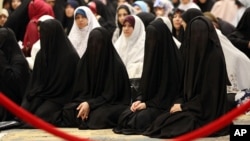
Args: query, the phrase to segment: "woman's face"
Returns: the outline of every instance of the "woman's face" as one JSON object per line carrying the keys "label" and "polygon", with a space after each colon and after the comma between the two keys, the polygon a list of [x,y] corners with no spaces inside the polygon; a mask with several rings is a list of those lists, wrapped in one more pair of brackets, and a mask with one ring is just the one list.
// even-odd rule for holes
{"label": "woman's face", "polygon": [[205,4],[207,0],[199,0],[199,2],[203,4],[204,2]]}
{"label": "woman's face", "polygon": [[14,10],[19,6],[21,5],[21,0],[12,0],[11,2],[11,6]]}
{"label": "woman's face", "polygon": [[68,17],[73,17],[74,13],[74,9],[75,10],[72,6],[68,4],[65,9],[65,15]]}
{"label": "woman's face", "polygon": [[179,30],[180,29],[182,25],[182,20],[183,22],[181,15],[181,13],[178,13],[178,12],[174,14],[172,21],[173,21],[173,25],[176,30]]}
{"label": "woman's face", "polygon": [[142,12],[141,8],[139,6],[135,5],[136,6],[133,6],[135,13],[136,14],[140,13],[141,12]]}
{"label": "woman's face", "polygon": [[155,7],[154,9],[156,16],[164,16],[165,15],[165,11],[164,8],[159,7]]}
{"label": "woman's face", "polygon": [[3,24],[5,24],[7,20],[7,16],[3,14],[1,14],[0,17],[0,27],[3,26],[5,25]]}
{"label": "woman's face", "polygon": [[81,29],[87,26],[88,24],[88,19],[84,16],[80,14],[77,14],[75,18],[76,23],[79,28],[80,29]]}
{"label": "woman's face", "polygon": [[172,0],[173,5],[174,4],[179,2],[179,0]]}
{"label": "woman's face", "polygon": [[46,0],[47,3],[53,7],[55,6],[55,0]]}
{"label": "woman's face", "polygon": [[187,4],[191,1],[189,0],[182,0],[181,1],[183,4]]}
{"label": "woman's face", "polygon": [[132,34],[134,29],[132,25],[128,22],[125,22],[123,25],[123,32],[125,36],[126,37],[132,36],[130,35]]}
{"label": "woman's face", "polygon": [[127,11],[125,9],[121,8],[122,9],[119,9],[117,13],[118,17],[118,20],[120,24],[122,24],[124,20],[124,18],[128,15],[129,15]]}

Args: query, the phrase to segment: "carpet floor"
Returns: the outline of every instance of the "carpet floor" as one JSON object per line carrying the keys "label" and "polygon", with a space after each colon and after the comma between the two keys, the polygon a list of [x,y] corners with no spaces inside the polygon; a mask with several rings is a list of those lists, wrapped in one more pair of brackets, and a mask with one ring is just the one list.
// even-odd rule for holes
{"label": "carpet floor", "polygon": [[[76,128],[59,128],[59,130],[63,131],[71,135],[73,135],[82,138],[89,139],[92,141],[168,141],[164,139],[160,139],[150,138],[145,136],[139,135],[126,135],[114,134],[112,130],[112,129],[91,130],[79,130]],[[63,139],[55,136],[49,133],[39,129],[10,129],[8,130],[0,131],[0,141],[63,141]],[[250,125],[250,115],[243,115],[234,120],[234,123],[240,125]],[[229,141],[229,135],[227,136],[220,137],[206,138],[202,138],[195,140],[198,141]]]}

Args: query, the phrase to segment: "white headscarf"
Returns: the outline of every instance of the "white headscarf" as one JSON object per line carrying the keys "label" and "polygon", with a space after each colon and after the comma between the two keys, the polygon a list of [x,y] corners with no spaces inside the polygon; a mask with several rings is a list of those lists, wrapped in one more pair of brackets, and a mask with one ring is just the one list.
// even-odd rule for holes
{"label": "white headscarf", "polygon": [[243,6],[239,8],[238,9],[236,14],[232,22],[232,23],[236,28],[242,16],[247,8],[250,7],[250,0],[238,0],[242,5],[243,3]]}
{"label": "white headscarf", "polygon": [[216,29],[218,35],[223,51],[225,57],[226,65],[228,76],[232,86],[228,86],[227,88],[227,92],[230,93],[235,93],[247,88],[250,88],[250,59],[242,52],[235,47],[228,39],[228,38],[223,35],[220,30]]}
{"label": "white headscarf", "polygon": [[250,8],[250,1],[248,0],[237,0],[240,2],[244,5],[244,7],[248,8],[249,6]]}
{"label": "white headscarf", "polygon": [[144,54],[145,38],[145,28],[143,23],[139,17],[135,15],[133,15],[135,22],[134,29],[130,37],[125,37],[124,33],[122,31],[122,33],[115,43],[114,45],[117,51],[126,67],[128,72],[129,78],[141,78],[142,71],[143,67]]}
{"label": "white headscarf", "polygon": [[8,9],[3,8],[1,9],[0,10],[0,15],[5,15],[7,18],[9,15],[9,14],[7,10]]}
{"label": "white headscarf", "polygon": [[218,0],[220,1],[216,1],[213,6],[210,12],[217,17],[218,17],[230,23],[232,23],[234,18],[236,15],[237,11],[237,7],[235,3],[235,0]]}
{"label": "white headscarf", "polygon": [[81,6],[76,9],[75,8],[74,14],[74,18],[75,18],[77,9],[78,10],[81,9],[84,11],[85,11],[87,19],[88,19],[88,25],[85,27],[81,29],[80,30],[76,23],[75,21],[75,19],[73,24],[70,32],[68,36],[70,40],[77,52],[80,57],[82,57],[85,52],[87,47],[87,43],[89,35],[89,34],[94,28],[99,27],[100,27],[100,25],[96,18],[90,9],[86,6]]}
{"label": "white headscarf", "polygon": [[182,0],[181,1],[181,2],[178,7],[180,9],[186,11],[189,9],[194,8],[201,10],[199,6],[194,2],[192,1],[194,0],[188,0],[190,1],[186,4],[184,4],[183,5]]}
{"label": "white headscarf", "polygon": [[164,11],[165,11],[163,16],[168,17],[169,13],[173,10],[174,7],[171,1],[167,0],[155,0],[154,3],[153,7],[156,8],[154,7],[159,7],[164,9]]}

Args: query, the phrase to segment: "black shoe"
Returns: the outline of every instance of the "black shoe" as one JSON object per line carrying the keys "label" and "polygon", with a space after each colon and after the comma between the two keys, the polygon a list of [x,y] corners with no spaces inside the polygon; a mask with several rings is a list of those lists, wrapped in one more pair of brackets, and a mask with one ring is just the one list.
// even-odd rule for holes
{"label": "black shoe", "polygon": [[122,134],[122,129],[118,127],[116,127],[112,129],[113,132],[117,134]]}

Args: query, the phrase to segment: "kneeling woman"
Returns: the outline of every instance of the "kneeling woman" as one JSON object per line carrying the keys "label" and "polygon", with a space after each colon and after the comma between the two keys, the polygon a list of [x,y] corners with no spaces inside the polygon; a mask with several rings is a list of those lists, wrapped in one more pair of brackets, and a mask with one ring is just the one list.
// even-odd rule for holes
{"label": "kneeling woman", "polygon": [[91,31],[89,36],[87,48],[85,53],[81,59],[78,65],[77,70],[73,93],[74,96],[73,101],[65,105],[57,121],[56,125],[62,127],[77,127],[81,129],[98,129],[111,128],[116,126],[118,118],[121,113],[130,103],[131,96],[130,91],[130,84],[126,68],[118,54],[115,49],[111,41],[111,36],[105,28],[101,27],[97,27]]}
{"label": "kneeling woman", "polygon": [[[226,67],[224,56],[217,34],[214,27],[210,21],[204,17],[197,17],[189,22],[185,36],[184,42],[181,47],[183,50],[183,56],[185,60],[184,75],[182,85],[183,94],[173,105],[169,111],[167,111],[158,117],[153,123],[143,134],[151,137],[164,138],[170,138],[178,136],[194,130],[218,118],[226,113],[228,109],[228,105],[226,89],[228,82]],[[220,136],[228,134],[230,128],[226,127],[225,128],[212,134],[211,136]]]}
{"label": "kneeling woman", "polygon": [[146,34],[145,51],[144,62],[141,80],[141,94],[137,96],[137,97],[130,107],[127,108],[121,115],[118,122],[118,126],[112,130],[116,133],[129,134],[140,134],[152,123],[154,119],[164,111],[169,109],[176,97],[178,97],[180,86],[179,86],[181,78],[181,58],[177,47],[174,41],[170,30],[167,24],[172,25],[169,19],[159,18],[149,24],[146,29]]}

